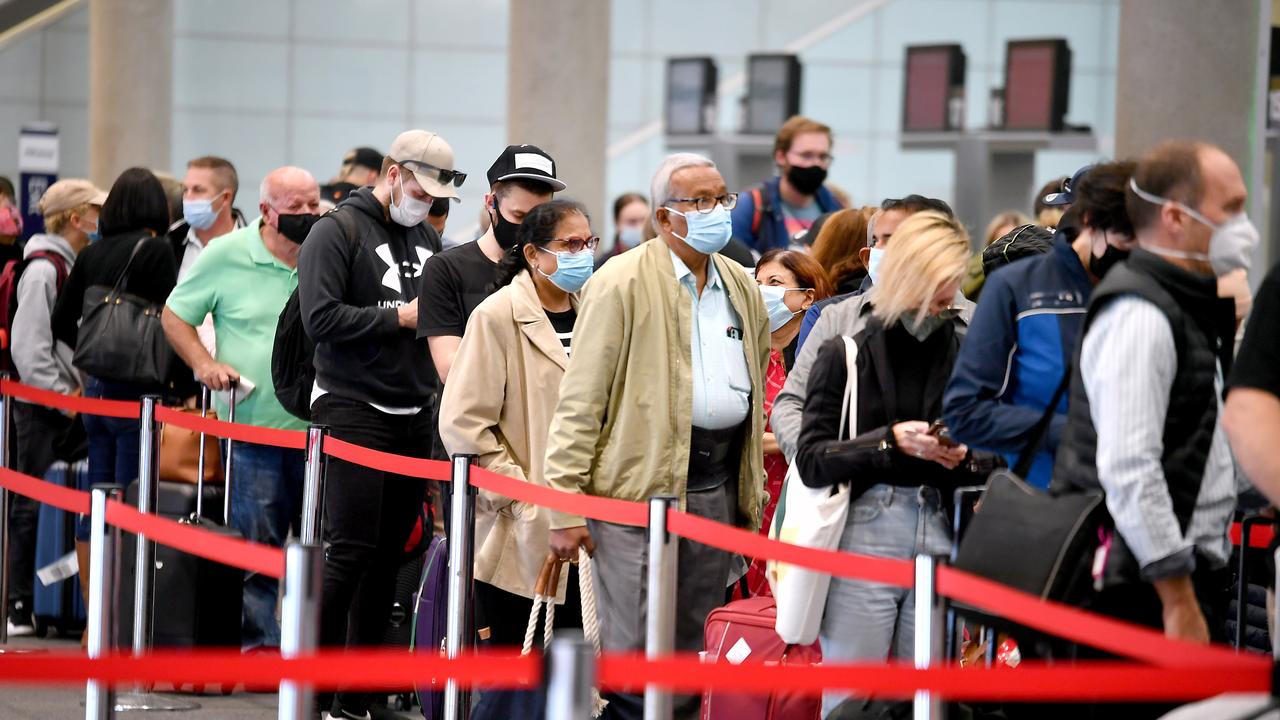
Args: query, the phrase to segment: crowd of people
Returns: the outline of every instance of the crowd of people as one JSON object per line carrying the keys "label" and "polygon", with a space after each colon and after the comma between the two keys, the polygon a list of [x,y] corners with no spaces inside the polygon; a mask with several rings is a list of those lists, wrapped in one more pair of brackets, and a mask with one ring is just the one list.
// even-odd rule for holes
{"label": "crowd of people", "polygon": [[[548,153],[529,143],[505,147],[487,169],[483,234],[445,250],[440,235],[467,176],[444,137],[419,129],[397,135],[386,153],[357,147],[324,187],[305,169],[281,166],[264,177],[252,221],[233,206],[240,184],[232,162],[208,156],[190,160],[177,199],[153,171],[131,167],[104,192],[84,179],[60,179],[39,200],[45,229],[19,246],[11,367],[22,382],[56,392],[125,401],[153,395],[190,407],[202,384],[215,392],[219,416],[234,402],[237,422],[285,430],[325,424],[334,437],[380,451],[428,459],[466,453],[492,472],[564,491],[634,501],[670,494],[691,514],[767,533],[788,478],[813,488],[847,487],[851,499],[838,550],[892,558],[950,554],[955,544],[951,493],[1017,461],[1045,416],[1049,427],[1025,479],[1041,492],[1103,492],[1110,534],[1089,608],[1198,643],[1225,639],[1230,523],[1249,480],[1273,503],[1280,493],[1280,277],[1273,269],[1251,298],[1247,273],[1260,237],[1244,213],[1246,190],[1237,162],[1208,142],[1169,141],[1132,158],[1090,164],[1036,192],[1033,218],[1013,210],[994,217],[977,245],[945,201],[913,194],[859,207],[827,180],[834,138],[826,125],[798,115],[784,124],[773,145],[777,176],[747,188],[730,188],[713,162],[690,152],[670,155],[656,168],[648,194],[626,193],[612,205],[614,237],[605,244]],[[546,568],[591,552],[603,646],[608,651],[643,650],[646,630],[645,529],[543,509],[482,491],[477,503],[474,597],[482,643],[519,647]],[[417,522],[440,533],[440,500],[421,480],[332,458],[324,488],[322,646],[381,644],[404,551]],[[834,662],[911,657],[915,627],[912,591],[837,577],[827,591],[818,633],[824,659]],[[66,414],[20,401],[15,410],[17,469],[39,477],[55,460],[57,443],[79,422],[87,438],[88,483],[128,483],[138,476],[138,424],[124,419]],[[96,376],[77,367],[94,299],[106,286],[155,307],[175,361],[147,381]],[[246,539],[279,546],[299,527],[303,452],[235,442],[230,522]],[[681,538],[679,542],[675,649],[701,651],[706,616],[734,596],[770,594],[767,564]],[[314,380],[303,412],[283,405],[273,386],[272,355],[282,311],[293,301],[314,349]],[[30,624],[35,503],[17,497],[12,508],[11,633]],[[277,580],[250,573],[245,579],[242,645],[247,652],[280,645]],[[320,698],[320,709],[333,718],[368,718],[375,695],[341,689]],[[582,622],[573,565],[552,589],[558,627]],[[833,689],[823,699],[823,717],[848,717],[863,700]],[[502,717],[516,699],[482,692],[476,717]],[[609,717],[641,718],[641,696],[613,694]],[[699,698],[677,697],[677,717],[697,718]],[[87,524],[76,532],[82,579],[87,572]]]}

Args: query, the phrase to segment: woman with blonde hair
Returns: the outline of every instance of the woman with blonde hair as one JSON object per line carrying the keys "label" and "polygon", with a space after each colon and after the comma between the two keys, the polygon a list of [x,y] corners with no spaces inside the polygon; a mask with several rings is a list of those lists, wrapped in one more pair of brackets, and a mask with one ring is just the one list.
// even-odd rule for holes
{"label": "woman with blonde hair", "polygon": [[[797,457],[801,479],[812,488],[851,483],[851,503],[839,550],[905,560],[922,553],[946,554],[952,544],[947,502],[956,487],[978,481],[967,446],[954,443],[934,421],[941,416],[942,396],[973,306],[957,294],[970,253],[969,237],[958,221],[931,210],[912,215],[898,227],[879,267],[874,289],[847,302],[861,304],[850,335],[857,346],[855,395],[848,413],[849,428],[840,428],[847,378],[846,341],[838,336],[819,347],[809,379]],[[833,577],[820,629],[823,656],[835,662],[911,657],[914,631],[913,594],[905,589]],[[831,691],[824,695],[823,716],[831,712],[848,693]]]}

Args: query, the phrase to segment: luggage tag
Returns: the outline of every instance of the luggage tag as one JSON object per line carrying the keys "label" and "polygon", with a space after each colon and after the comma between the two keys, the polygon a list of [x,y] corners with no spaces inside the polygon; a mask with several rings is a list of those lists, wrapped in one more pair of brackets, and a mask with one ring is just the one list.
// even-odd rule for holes
{"label": "luggage tag", "polygon": [[1113,532],[1101,527],[1098,530],[1099,545],[1096,549],[1092,566],[1093,587],[1095,592],[1100,592],[1103,588],[1105,570],[1112,544]]}

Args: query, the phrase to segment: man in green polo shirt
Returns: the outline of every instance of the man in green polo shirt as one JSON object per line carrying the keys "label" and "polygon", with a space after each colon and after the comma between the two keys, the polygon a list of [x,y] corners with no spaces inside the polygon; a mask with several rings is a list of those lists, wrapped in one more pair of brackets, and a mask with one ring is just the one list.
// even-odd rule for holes
{"label": "man in green polo shirt", "polygon": [[[260,187],[260,218],[210,244],[169,296],[161,321],[168,340],[201,381],[215,391],[230,389],[233,380],[253,389],[236,404],[236,422],[271,428],[304,429],[306,424],[279,405],[272,386],[271,357],[278,316],[297,284],[296,266],[300,244],[318,217],[320,188],[307,170],[284,166],[269,173]],[[302,509],[304,451],[235,442],[231,522],[249,540],[281,547]],[[245,578],[242,646],[246,649],[279,646],[280,630],[275,614],[279,584],[275,579],[250,572]],[[216,337],[216,357],[211,356],[197,335],[196,327],[211,313]],[[215,404],[222,418],[228,417],[225,399]]]}

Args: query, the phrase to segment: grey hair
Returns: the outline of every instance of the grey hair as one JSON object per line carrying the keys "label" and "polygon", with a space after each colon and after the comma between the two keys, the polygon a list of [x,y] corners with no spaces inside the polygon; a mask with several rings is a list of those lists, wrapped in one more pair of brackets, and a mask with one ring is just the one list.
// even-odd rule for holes
{"label": "grey hair", "polygon": [[259,187],[259,200],[274,208],[277,203],[278,198],[272,194],[272,189],[277,189],[281,179],[289,174],[300,173],[310,182],[316,182],[310,172],[302,168],[294,166],[283,166],[270,171],[262,180]]}
{"label": "grey hair", "polygon": [[651,195],[651,210],[655,227],[657,227],[657,212],[670,198],[670,189],[671,177],[677,172],[683,169],[693,167],[703,167],[716,168],[715,163],[706,157],[694,153],[682,152],[669,155],[663,160],[651,181],[650,191]]}

